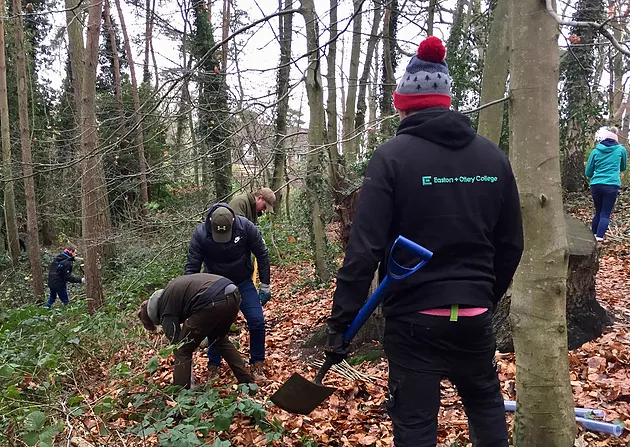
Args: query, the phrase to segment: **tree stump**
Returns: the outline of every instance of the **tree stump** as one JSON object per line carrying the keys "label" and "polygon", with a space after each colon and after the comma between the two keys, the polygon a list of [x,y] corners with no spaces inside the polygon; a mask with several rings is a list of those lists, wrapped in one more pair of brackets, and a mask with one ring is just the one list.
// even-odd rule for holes
{"label": "tree stump", "polygon": [[[567,324],[569,349],[575,349],[587,342],[593,340],[601,335],[605,326],[611,324],[611,319],[606,310],[596,301],[595,280],[599,265],[598,252],[594,238],[589,228],[579,220],[569,215],[565,215],[569,245],[569,263],[567,283]],[[494,326],[497,342],[497,349],[501,352],[513,352],[512,336],[509,321],[509,311],[511,300],[511,295],[509,291],[498,305],[494,317]]]}

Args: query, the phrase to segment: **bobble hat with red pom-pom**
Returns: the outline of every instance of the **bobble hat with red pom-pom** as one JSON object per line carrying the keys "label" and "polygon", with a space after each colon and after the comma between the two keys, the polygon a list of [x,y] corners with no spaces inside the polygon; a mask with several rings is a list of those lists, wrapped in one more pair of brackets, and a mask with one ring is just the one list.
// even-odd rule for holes
{"label": "bobble hat with red pom-pom", "polygon": [[412,57],[394,93],[394,105],[397,110],[406,111],[415,111],[432,107],[441,107],[450,108],[451,102],[450,90],[451,82],[446,62],[444,61],[446,50],[442,42],[439,38],[431,36],[421,42],[416,55]]}

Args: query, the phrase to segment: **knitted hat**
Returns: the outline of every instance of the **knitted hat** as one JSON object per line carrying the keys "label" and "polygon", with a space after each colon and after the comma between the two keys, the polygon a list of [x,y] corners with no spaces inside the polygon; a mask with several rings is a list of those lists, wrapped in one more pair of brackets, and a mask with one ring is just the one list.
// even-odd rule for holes
{"label": "knitted hat", "polygon": [[441,39],[431,36],[421,42],[418,48],[417,55],[412,57],[394,93],[394,105],[397,110],[404,111],[414,111],[434,107],[444,107],[449,108],[451,104],[450,88],[451,80],[449,76],[448,67],[444,59],[446,51]]}

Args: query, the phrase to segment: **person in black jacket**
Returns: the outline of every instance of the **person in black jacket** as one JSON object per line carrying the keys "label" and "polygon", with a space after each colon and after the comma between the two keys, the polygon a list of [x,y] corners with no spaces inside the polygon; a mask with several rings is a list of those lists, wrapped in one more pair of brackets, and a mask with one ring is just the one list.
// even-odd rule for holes
{"label": "person in black jacket", "polygon": [[50,265],[48,279],[48,286],[50,290],[50,295],[45,307],[50,308],[58,297],[64,305],[68,305],[69,301],[67,289],[67,283],[84,283],[85,279],[72,275],[73,263],[75,261],[76,249],[73,245],[68,245],[61,254],[56,257]]}
{"label": "person in black jacket", "polygon": [[[250,334],[250,362],[252,374],[257,381],[264,380],[265,338],[265,321],[260,296],[270,299],[270,265],[267,248],[259,231],[254,224],[244,217],[239,216],[225,203],[218,203],[211,208],[204,223],[200,224],[195,230],[189,245],[187,263],[185,267],[185,274],[198,273],[204,264],[204,271],[226,277],[238,286],[242,299],[240,308],[246,320]],[[211,347],[208,350],[208,368],[210,378],[218,373],[222,359],[217,351]],[[259,266],[260,291],[257,292],[252,280],[253,267],[252,252],[256,258]]]}
{"label": "person in black jacket", "polygon": [[[470,422],[472,441],[475,446],[508,447],[504,405],[496,370],[494,337],[492,327],[492,309],[505,293],[519,264],[523,249],[523,233],[517,185],[507,157],[491,142],[475,133],[467,117],[450,109],[450,79],[444,58],[446,50],[439,38],[429,37],[420,44],[417,55],[412,58],[395,92],[394,103],[401,120],[396,136],[376,149],[368,165],[355,214],[343,265],[339,270],[331,315],[328,321],[330,336],[327,355],[340,362],[349,352],[343,334],[366,300],[370,284],[379,261],[381,278],[386,269],[388,251],[399,234],[433,251],[433,256],[423,269],[392,287],[384,300],[383,311],[386,321],[384,345],[389,364],[389,396],[387,408],[393,423],[395,447],[436,446],[438,412],[440,404],[440,380],[447,376],[457,387]],[[394,257],[402,264],[410,259]]]}
{"label": "person in black jacket", "polygon": [[165,335],[171,344],[183,344],[174,353],[173,383],[187,388],[191,386],[191,369],[193,352],[207,336],[211,345],[223,355],[240,383],[252,383],[253,379],[236,348],[227,337],[230,328],[237,315],[241,300],[238,288],[228,279],[218,275],[199,273],[174,278],[164,288],[153,293],[149,299],[141,304],[138,316],[146,330],[155,331],[158,324],[162,326]]}

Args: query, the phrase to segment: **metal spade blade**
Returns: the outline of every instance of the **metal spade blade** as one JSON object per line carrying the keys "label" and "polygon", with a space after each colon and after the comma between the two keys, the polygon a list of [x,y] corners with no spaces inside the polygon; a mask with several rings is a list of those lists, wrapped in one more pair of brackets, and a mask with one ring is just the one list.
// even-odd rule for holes
{"label": "metal spade blade", "polygon": [[270,398],[278,407],[290,413],[307,415],[327,399],[331,395],[336,391],[336,388],[326,386],[312,382],[303,377],[299,373],[294,373]]}

